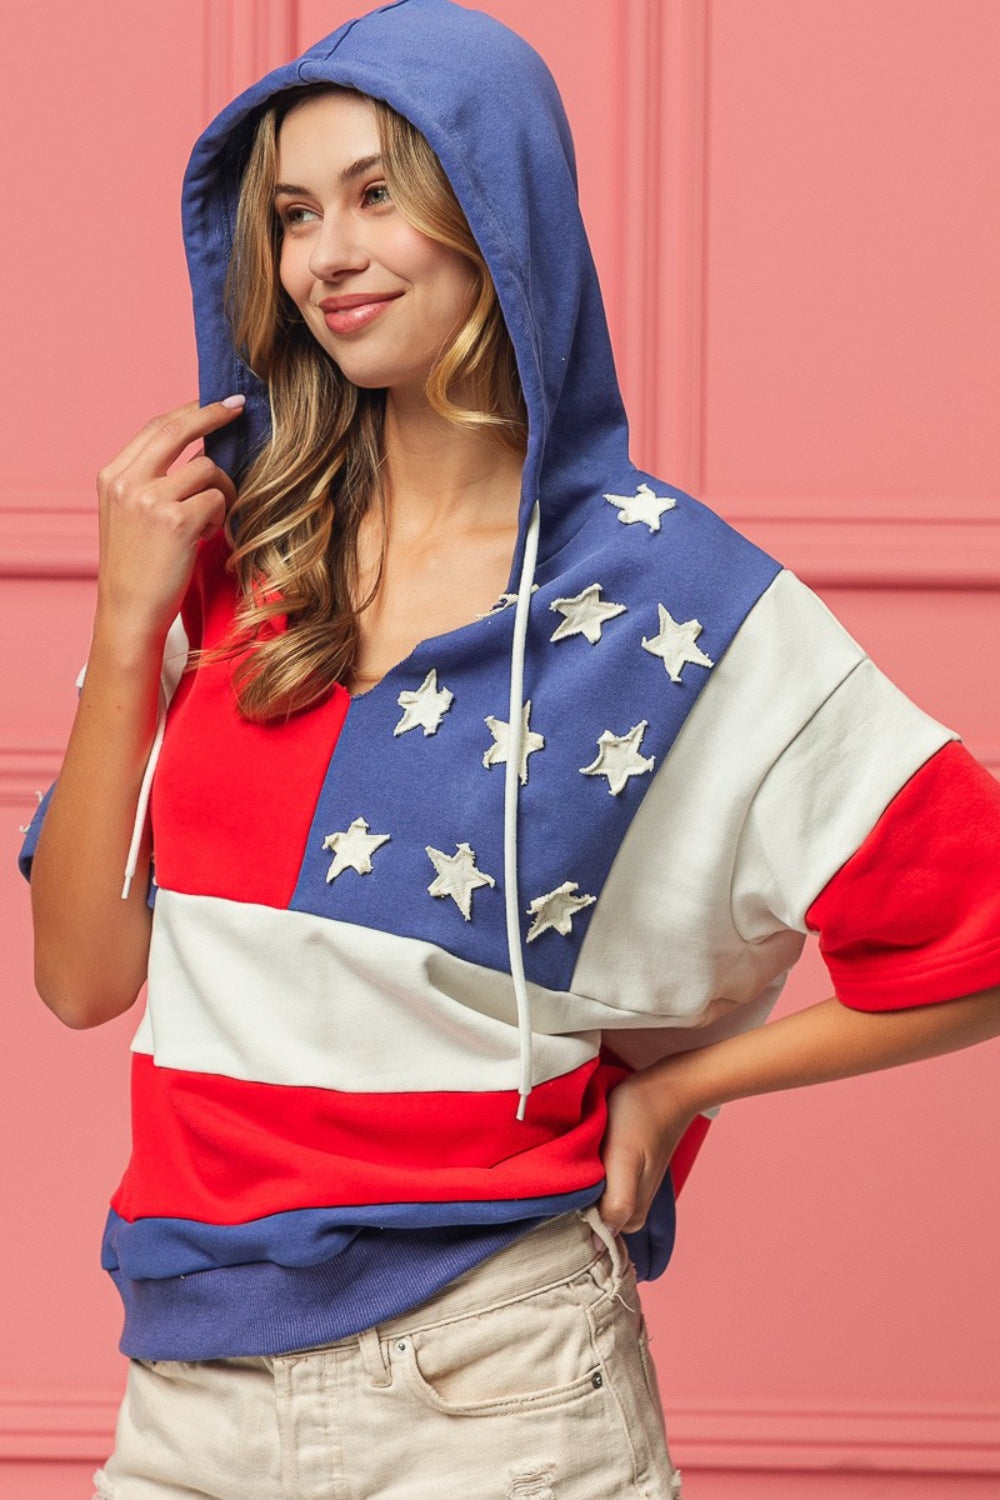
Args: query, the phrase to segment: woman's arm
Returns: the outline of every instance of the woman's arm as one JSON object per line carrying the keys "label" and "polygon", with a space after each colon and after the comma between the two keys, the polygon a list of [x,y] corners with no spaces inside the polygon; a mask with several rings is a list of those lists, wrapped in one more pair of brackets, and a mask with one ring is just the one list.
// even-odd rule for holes
{"label": "woman's arm", "polygon": [[1000,987],[963,998],[906,1010],[871,1012],[848,1009],[834,997],[745,1034],[664,1060],[628,1077],[609,1095],[609,1119],[603,1147],[606,1187],[597,1209],[615,1231],[634,1232],[642,1227],[675,1148],[689,1123],[704,1109],[750,1096],[849,1077],[957,1050],[1000,1034]]}
{"label": "woman's arm", "polygon": [[131,1006],[145,978],[151,918],[146,902],[150,851],[147,831],[130,895],[122,900],[122,882],[143,773],[154,735],[164,643],[191,576],[199,539],[219,528],[234,494],[231,480],[202,454],[171,473],[167,472],[187,446],[239,415],[240,406],[190,404],[149,423],[99,476],[100,559],[97,608],[90,657],[66,757],[45,818],[32,870],[36,986],[44,1002],[69,1026],[88,1027],[112,1018]]}

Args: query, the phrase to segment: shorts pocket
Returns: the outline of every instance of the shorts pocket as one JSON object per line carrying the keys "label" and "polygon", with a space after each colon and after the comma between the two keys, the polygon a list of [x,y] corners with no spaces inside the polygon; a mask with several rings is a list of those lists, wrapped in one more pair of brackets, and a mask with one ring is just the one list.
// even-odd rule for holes
{"label": "shorts pocket", "polygon": [[454,1414],[484,1415],[571,1404],[600,1394],[604,1380],[585,1305],[594,1295],[593,1281],[585,1275],[524,1298],[399,1336],[389,1341],[389,1360],[426,1404],[437,1411]]}

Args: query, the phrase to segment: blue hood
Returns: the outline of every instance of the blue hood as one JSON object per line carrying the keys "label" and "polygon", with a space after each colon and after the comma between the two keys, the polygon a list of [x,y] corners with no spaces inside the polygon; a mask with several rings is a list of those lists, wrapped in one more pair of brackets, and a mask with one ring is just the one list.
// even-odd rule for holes
{"label": "blue hood", "polygon": [[[237,358],[223,309],[223,291],[234,227],[240,168],[258,111],[282,90],[319,82],[342,84],[383,100],[418,127],[440,159],[489,266],[514,347],[529,418],[529,443],[522,491],[522,525],[536,498],[542,507],[541,557],[552,555],[575,528],[577,504],[593,487],[594,468],[617,474],[627,467],[627,426],[619,392],[600,290],[579,208],[572,140],[557,88],[545,64],[525,41],[485,14],[444,0],[399,0],[341,28],[240,95],[205,131],[194,149],[185,180],[183,202],[185,236],[192,283],[203,402],[241,391],[247,395],[247,418],[209,440],[213,458],[236,474],[269,436],[266,389]],[[586,461],[581,461],[581,434],[586,434]]]}

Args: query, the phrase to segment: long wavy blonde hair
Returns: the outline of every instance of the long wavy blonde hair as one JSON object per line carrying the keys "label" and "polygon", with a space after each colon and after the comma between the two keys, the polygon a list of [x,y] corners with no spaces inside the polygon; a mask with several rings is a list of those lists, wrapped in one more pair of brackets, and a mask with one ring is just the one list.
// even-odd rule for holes
{"label": "long wavy blonde hair", "polygon": [[[279,280],[281,229],[273,204],[280,124],[289,111],[306,98],[337,89],[322,84],[288,92],[261,116],[242,180],[226,294],[227,310],[239,356],[269,389],[272,435],[250,466],[226,524],[240,596],[233,634],[223,654],[238,657],[233,678],[242,714],[257,721],[284,716],[318,702],[335,683],[348,680],[358,651],[360,613],[379,590],[381,571],[367,599],[357,599],[359,521],[373,503],[382,506],[385,547],[384,502],[378,475],[384,454],[384,391],[358,388],[346,379],[309,331]],[[394,205],[420,232],[465,256],[477,272],[469,313],[427,376],[426,395],[432,410],[458,427],[488,432],[502,447],[523,454],[526,438],[525,408],[512,347],[489,271],[436,155],[416,128],[382,101],[373,100],[386,179]],[[467,404],[456,404],[451,395],[460,381]],[[279,615],[287,619],[286,629],[266,628]]]}

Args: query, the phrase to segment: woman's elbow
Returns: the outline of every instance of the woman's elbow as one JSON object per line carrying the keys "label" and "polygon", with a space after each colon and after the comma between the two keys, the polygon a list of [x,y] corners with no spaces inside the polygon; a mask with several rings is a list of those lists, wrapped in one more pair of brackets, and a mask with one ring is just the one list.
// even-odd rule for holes
{"label": "woman's elbow", "polygon": [[36,958],[34,981],[37,992],[45,1005],[65,1026],[75,1030],[84,1030],[96,1027],[124,1013],[134,1004],[142,985],[142,976],[136,982],[132,976],[112,976],[105,973],[89,982],[78,970],[67,975],[54,971],[53,966]]}

